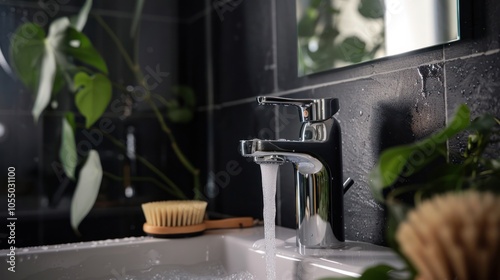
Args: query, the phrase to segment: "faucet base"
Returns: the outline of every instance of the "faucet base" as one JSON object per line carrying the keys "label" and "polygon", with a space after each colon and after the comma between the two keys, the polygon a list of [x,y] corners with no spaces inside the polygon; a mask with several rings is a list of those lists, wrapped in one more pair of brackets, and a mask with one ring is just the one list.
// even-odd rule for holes
{"label": "faucet base", "polygon": [[315,215],[303,221],[296,231],[296,244],[298,248],[317,249],[329,249],[342,247],[345,241],[338,240],[335,236],[331,226],[329,222],[323,220],[319,215]]}

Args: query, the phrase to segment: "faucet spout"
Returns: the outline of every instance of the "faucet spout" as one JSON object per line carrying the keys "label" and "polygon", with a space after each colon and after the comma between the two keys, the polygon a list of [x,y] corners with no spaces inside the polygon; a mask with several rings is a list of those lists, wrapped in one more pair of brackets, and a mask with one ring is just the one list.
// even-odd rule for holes
{"label": "faucet spout", "polygon": [[240,151],[243,157],[254,157],[254,162],[258,164],[269,163],[281,164],[288,162],[295,164],[295,168],[302,174],[313,174],[318,172],[325,167],[321,161],[309,154],[298,152],[287,147],[300,142],[296,141],[264,140],[254,139],[252,140],[244,140],[240,141]]}
{"label": "faucet spout", "polygon": [[276,164],[280,165],[286,162],[287,159],[282,155],[261,153],[263,154],[259,155],[255,154],[254,159],[255,163],[260,164]]}

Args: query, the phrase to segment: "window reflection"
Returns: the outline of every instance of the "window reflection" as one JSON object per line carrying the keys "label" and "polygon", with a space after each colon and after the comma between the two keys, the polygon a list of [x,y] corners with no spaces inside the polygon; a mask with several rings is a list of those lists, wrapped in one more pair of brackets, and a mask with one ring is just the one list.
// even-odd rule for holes
{"label": "window reflection", "polygon": [[371,60],[389,55],[393,55],[458,39],[458,25],[457,4],[456,0],[322,0],[297,0],[298,68],[299,76]]}

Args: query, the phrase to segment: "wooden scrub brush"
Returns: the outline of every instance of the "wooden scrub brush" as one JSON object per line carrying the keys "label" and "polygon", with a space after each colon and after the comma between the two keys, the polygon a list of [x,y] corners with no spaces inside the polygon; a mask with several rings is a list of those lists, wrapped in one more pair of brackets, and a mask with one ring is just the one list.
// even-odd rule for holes
{"label": "wooden scrub brush", "polygon": [[142,204],[142,208],[147,222],[143,226],[143,230],[149,235],[160,237],[183,237],[199,235],[204,231],[208,229],[237,228],[250,227],[254,225],[254,219],[250,217],[245,217],[231,218],[216,220],[204,220],[207,202],[194,200],[172,200],[168,201],[163,201],[151,202]]}
{"label": "wooden scrub brush", "polygon": [[416,279],[500,279],[500,197],[490,193],[482,193],[475,191],[468,191],[461,193],[450,193],[427,200],[410,212],[406,220],[398,228],[396,235],[401,251],[414,266],[418,274]]}

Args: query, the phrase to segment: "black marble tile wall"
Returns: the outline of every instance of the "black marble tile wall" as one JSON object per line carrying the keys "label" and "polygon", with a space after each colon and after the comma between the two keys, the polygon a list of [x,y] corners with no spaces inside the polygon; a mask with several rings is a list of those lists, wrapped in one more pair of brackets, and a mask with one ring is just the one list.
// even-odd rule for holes
{"label": "black marble tile wall", "polygon": [[271,12],[272,1],[229,1],[220,8],[213,8],[212,16],[213,36],[213,68],[218,74],[214,75],[215,95],[215,104],[236,100],[246,97],[252,97],[259,94],[266,94],[275,90],[274,81],[273,40],[271,28],[273,24],[273,20]]}
{"label": "black marble tile wall", "polygon": [[[295,10],[294,1],[275,0],[271,1],[232,1],[241,4],[229,6],[222,21],[216,11],[212,11],[214,90],[216,97],[214,104],[215,166],[213,171],[221,171],[229,161],[234,160],[242,167],[240,174],[229,178],[226,188],[220,188],[215,201],[219,211],[230,214],[262,216],[262,191],[260,187],[260,172],[258,166],[239,157],[237,150],[238,140],[261,137],[296,139],[298,135],[298,118],[294,110],[256,107],[255,96],[270,95],[301,98],[314,97],[334,97],[340,100],[340,110],[337,116],[342,128],[344,178],[351,177],[356,183],[345,196],[345,217],[346,239],[385,244],[384,232],[387,226],[385,208],[374,200],[369,188],[367,176],[383,149],[396,145],[413,142],[445,126],[459,104],[468,103],[474,117],[487,111],[500,117],[500,99],[499,22],[496,16],[500,8],[500,3],[494,0],[472,1],[460,1],[462,39],[456,42],[361,64],[297,78]],[[295,208],[292,169],[288,166],[281,168],[277,198],[278,207],[277,224],[295,228]],[[463,138],[450,142],[450,155],[460,151]],[[421,72],[433,70],[435,75],[423,78]]]}
{"label": "black marble tile wall", "polygon": [[206,106],[208,102],[207,87],[207,68],[206,57],[207,49],[205,32],[206,30],[206,25],[205,10],[193,11],[193,14],[183,19],[179,25],[179,39],[178,60],[179,84],[184,85],[189,85],[193,90],[196,95],[198,106]]}

